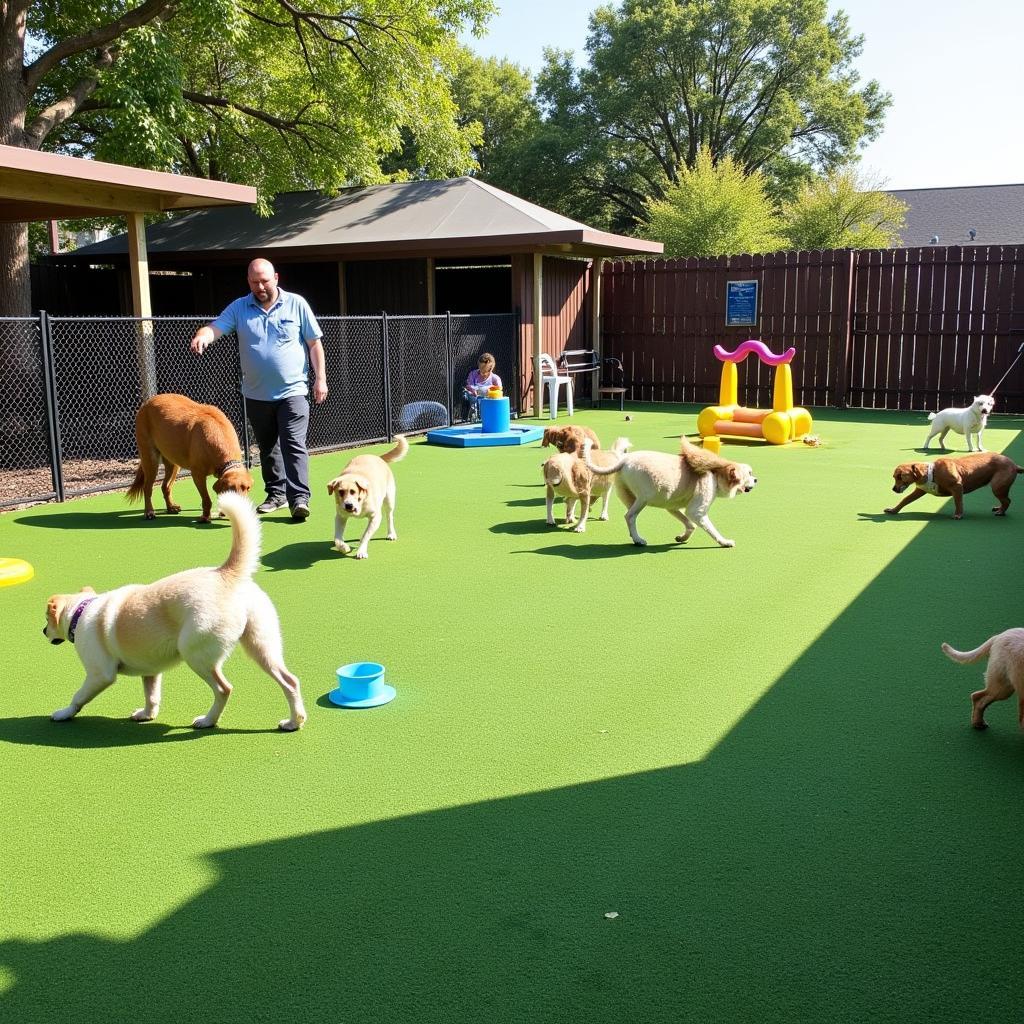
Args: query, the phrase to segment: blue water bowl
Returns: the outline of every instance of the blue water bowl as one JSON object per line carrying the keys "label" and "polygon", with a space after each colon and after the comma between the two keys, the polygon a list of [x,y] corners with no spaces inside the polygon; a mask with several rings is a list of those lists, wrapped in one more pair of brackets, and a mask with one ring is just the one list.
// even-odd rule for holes
{"label": "blue water bowl", "polygon": [[390,702],[396,695],[396,689],[384,682],[385,666],[372,662],[358,662],[345,665],[336,670],[338,688],[328,694],[328,699],[337,706],[349,708],[366,708],[375,707]]}

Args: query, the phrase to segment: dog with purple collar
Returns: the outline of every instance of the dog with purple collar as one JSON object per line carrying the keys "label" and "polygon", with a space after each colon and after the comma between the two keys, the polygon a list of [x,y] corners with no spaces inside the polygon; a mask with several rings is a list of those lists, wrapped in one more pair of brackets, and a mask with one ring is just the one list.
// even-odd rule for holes
{"label": "dog with purple collar", "polygon": [[131,584],[99,595],[89,587],[76,594],[57,594],[48,599],[44,635],[53,645],[71,641],[86,672],[85,679],[68,704],[51,715],[57,721],[70,719],[121,675],[142,677],[145,705],[130,716],[141,723],[155,718],[160,708],[162,672],[183,660],[212,688],[214,700],[209,712],[193,720],[195,729],[216,726],[232,690],[222,667],[237,643],[281,687],[289,707],[289,717],[279,722],[281,730],[297,731],[307,718],[298,680],[285,666],[279,620],[269,596],[251,580],[259,562],[260,524],[252,504],[239,494],[225,493],[220,496],[220,509],[231,522],[232,544],[226,561],[217,568],[193,568],[148,584]]}

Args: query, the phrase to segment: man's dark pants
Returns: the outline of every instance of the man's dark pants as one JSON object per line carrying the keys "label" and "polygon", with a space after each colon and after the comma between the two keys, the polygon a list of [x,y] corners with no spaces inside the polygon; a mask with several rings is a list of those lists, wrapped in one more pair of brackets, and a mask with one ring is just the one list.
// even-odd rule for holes
{"label": "man's dark pants", "polygon": [[290,508],[300,501],[308,504],[310,497],[308,477],[308,455],[306,444],[309,420],[309,402],[305,396],[297,396],[276,401],[259,401],[246,398],[246,410],[260,450],[262,471],[268,499],[286,499]]}

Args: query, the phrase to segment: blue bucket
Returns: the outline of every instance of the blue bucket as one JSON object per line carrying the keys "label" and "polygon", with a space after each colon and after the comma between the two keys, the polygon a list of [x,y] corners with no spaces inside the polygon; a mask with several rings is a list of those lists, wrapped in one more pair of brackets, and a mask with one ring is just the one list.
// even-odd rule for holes
{"label": "blue bucket", "polygon": [[358,662],[345,665],[336,670],[338,688],[328,694],[328,699],[337,706],[351,708],[367,708],[374,707],[390,702],[396,695],[396,689],[384,682],[384,665],[372,662]]}

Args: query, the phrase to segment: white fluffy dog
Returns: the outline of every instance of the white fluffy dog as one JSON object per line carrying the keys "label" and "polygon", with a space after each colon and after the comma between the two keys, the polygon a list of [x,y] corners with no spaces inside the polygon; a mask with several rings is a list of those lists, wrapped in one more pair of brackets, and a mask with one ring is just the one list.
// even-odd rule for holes
{"label": "white fluffy dog", "polygon": [[130,716],[137,721],[150,721],[159,711],[162,672],[183,660],[213,689],[214,701],[208,713],[192,721],[196,729],[216,726],[232,689],[221,668],[237,643],[283,690],[291,714],[278,725],[284,731],[298,730],[307,718],[297,678],[285,667],[278,616],[269,596],[250,579],[259,564],[260,524],[252,504],[244,497],[226,491],[219,498],[220,510],[231,520],[232,544],[227,560],[218,568],[193,568],[146,585],[132,584],[98,595],[90,587],[77,594],[58,594],[49,598],[44,635],[54,644],[71,641],[85,669],[86,678],[67,706],[51,714],[57,722],[75,717],[83,706],[114,682],[118,674],[142,677],[146,705]]}
{"label": "white fluffy dog", "polygon": [[980,395],[975,397],[970,407],[944,409],[938,412],[929,414],[931,426],[923,448],[927,450],[933,437],[939,434],[939,444],[945,449],[945,435],[952,430],[967,437],[968,451],[974,451],[972,436],[976,439],[978,452],[985,452],[982,442],[982,433],[987,423],[987,418],[994,408],[994,397],[987,395]]}

